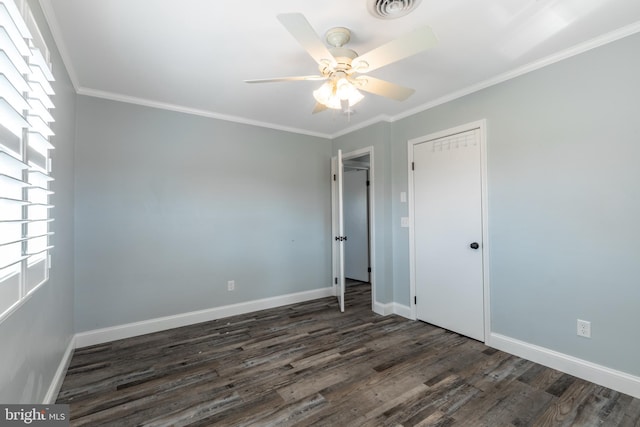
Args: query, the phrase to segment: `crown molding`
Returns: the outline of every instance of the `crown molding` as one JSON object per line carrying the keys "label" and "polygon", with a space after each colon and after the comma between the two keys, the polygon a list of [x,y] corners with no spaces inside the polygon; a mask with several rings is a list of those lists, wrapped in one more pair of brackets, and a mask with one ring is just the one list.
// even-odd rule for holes
{"label": "crown molding", "polygon": [[473,93],[504,82],[537,70],[561,61],[634,34],[640,32],[640,21],[634,23],[598,37],[592,39],[523,66],[511,70],[494,77],[452,93],[446,95],[435,100],[406,111],[392,117],[390,121],[394,122],[408,117]]}
{"label": "crown molding", "polygon": [[77,89],[77,93],[81,95],[105,99],[171,111],[221,120],[276,130],[316,137],[331,140],[331,135],[302,129],[253,120],[241,117],[217,113],[206,110],[193,108],[170,103],[167,103],[110,92],[81,87]]}

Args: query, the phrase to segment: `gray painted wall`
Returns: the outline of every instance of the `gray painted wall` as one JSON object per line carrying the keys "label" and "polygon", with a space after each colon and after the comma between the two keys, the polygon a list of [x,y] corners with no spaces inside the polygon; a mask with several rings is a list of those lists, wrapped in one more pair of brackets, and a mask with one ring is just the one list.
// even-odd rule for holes
{"label": "gray painted wall", "polygon": [[56,135],[51,139],[56,148],[52,154],[53,169],[52,174],[55,178],[51,188],[56,192],[52,197],[54,221],[50,227],[55,233],[51,240],[55,246],[52,252],[52,267],[49,281],[38,289],[29,299],[0,324],[0,403],[38,403],[43,401],[64,354],[73,336],[73,204],[75,116],[75,105],[76,95],[52,38],[37,1],[30,0],[29,4],[51,52],[54,75],[56,79],[53,85],[56,94],[54,98],[56,109],[52,112],[56,122],[51,125]]}
{"label": "gray painted wall", "polygon": [[[640,217],[640,128],[639,115],[640,35],[634,35],[509,81],[390,124],[391,134],[393,265],[394,301],[409,305],[408,231],[395,226],[400,217],[408,214],[408,205],[399,202],[399,193],[407,190],[407,140],[481,119],[487,119],[488,137],[488,205],[489,215],[491,310],[492,331],[639,376],[640,335],[636,327],[640,322],[640,227],[637,222]],[[592,340],[576,337],[576,318],[592,321]],[[364,144],[369,137],[366,130],[350,136]]]}
{"label": "gray painted wall", "polygon": [[[331,142],[325,139],[266,129],[123,103],[79,96],[76,161],[76,332],[80,332],[154,318],[331,286],[330,245],[330,170]],[[227,280],[235,280],[235,292],[227,292]]]}

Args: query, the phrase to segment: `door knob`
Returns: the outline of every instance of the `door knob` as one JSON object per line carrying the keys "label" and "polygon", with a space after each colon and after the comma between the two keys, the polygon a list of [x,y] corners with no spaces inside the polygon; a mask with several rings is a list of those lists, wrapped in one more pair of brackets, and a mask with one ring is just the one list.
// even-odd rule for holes
{"label": "door knob", "polygon": [[479,248],[479,244],[476,242],[474,242],[469,245],[471,249],[477,250]]}

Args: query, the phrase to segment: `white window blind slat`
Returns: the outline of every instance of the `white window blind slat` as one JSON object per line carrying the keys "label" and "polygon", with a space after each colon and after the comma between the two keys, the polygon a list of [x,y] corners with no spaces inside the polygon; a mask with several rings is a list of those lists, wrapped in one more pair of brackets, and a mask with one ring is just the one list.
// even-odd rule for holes
{"label": "white window blind slat", "polygon": [[28,123],[24,119],[21,114],[12,107],[6,100],[0,98],[0,122],[9,130],[16,136],[21,137],[23,129],[29,127]]}
{"label": "white window blind slat", "polygon": [[36,168],[39,170],[46,171],[48,158],[48,154],[43,154],[34,149],[30,144],[27,149],[28,153],[29,164],[32,169]]}
{"label": "white window blind slat", "polygon": [[29,145],[33,147],[39,152],[44,153],[48,150],[54,149],[55,148],[47,138],[45,138],[42,134],[34,132],[29,132]]}
{"label": "white window blind slat", "polygon": [[40,101],[45,107],[49,109],[53,109],[54,105],[49,96],[44,89],[40,82],[32,80],[29,80],[30,91],[29,95],[29,99],[36,99]]}
{"label": "white window blind slat", "polygon": [[10,35],[6,31],[4,27],[0,27],[0,50],[4,52],[10,60],[15,68],[22,74],[27,74],[31,71],[28,65],[20,51],[15,45],[11,39]]}
{"label": "white window blind slat", "polygon": [[35,65],[30,65],[31,73],[30,78],[34,81],[39,82],[42,87],[47,95],[54,95],[54,91],[53,88],[46,77],[43,71],[39,66]]}
{"label": "white window blind slat", "polygon": [[49,232],[48,223],[44,222],[34,222],[26,224],[27,230],[27,236],[38,236],[51,235],[54,233],[50,231]]}
{"label": "white window blind slat", "polygon": [[45,77],[47,81],[56,81],[51,71],[49,64],[40,51],[35,48],[32,53],[31,63],[36,66],[41,70]]}
{"label": "white window blind slat", "polygon": [[20,205],[20,206],[29,204],[29,202],[21,199],[19,199],[8,197],[1,197],[0,195],[0,208],[7,209],[11,208],[9,207],[11,206]]}
{"label": "white window blind slat", "polygon": [[22,244],[21,243],[27,240],[23,237],[14,237],[15,241],[8,238],[8,236],[0,236],[0,246],[5,246],[14,244],[18,243]]}
{"label": "white window blind slat", "polygon": [[44,122],[50,123],[55,121],[49,110],[44,106],[40,100],[34,99],[30,99],[29,102],[30,106],[30,110],[29,114],[41,117]]}
{"label": "white window blind slat", "polygon": [[49,125],[38,116],[28,115],[28,121],[31,126],[30,131],[39,133],[46,137],[53,136],[54,132],[50,129]]}
{"label": "white window blind slat", "polygon": [[4,222],[0,222],[0,244],[4,245],[5,244],[13,242],[20,241],[23,239],[22,227],[21,223]]}
{"label": "white window blind slat", "polygon": [[0,120],[0,151],[6,151],[16,153],[20,153],[21,141],[21,137],[16,135],[4,126]]}
{"label": "white window blind slat", "polygon": [[21,93],[28,91],[30,87],[24,77],[14,65],[4,51],[0,50],[0,71],[15,88]]}
{"label": "white window blind slat", "polygon": [[27,248],[26,255],[32,255],[40,253],[45,250],[49,247],[48,243],[49,233],[39,236],[31,236],[26,239],[27,244]]}
{"label": "white window blind slat", "polygon": [[0,27],[3,27],[9,36],[11,40],[18,50],[23,56],[30,56],[29,46],[24,35],[21,32],[16,25],[14,20],[11,16],[5,4],[3,2],[0,6]]}
{"label": "white window blind slat", "polygon": [[16,177],[20,175],[22,170],[28,169],[28,165],[23,162],[7,151],[0,150],[0,167],[3,173],[4,174]]}
{"label": "white window blind slat", "polygon": [[19,112],[25,110],[30,109],[30,104],[26,101],[22,95],[13,84],[9,81],[5,75],[0,75],[0,98],[3,98],[15,110]]}
{"label": "white window blind slat", "polygon": [[32,220],[45,220],[49,218],[49,209],[53,207],[52,205],[36,205],[32,204],[30,205],[26,205],[28,213],[27,219]]}
{"label": "white window blind slat", "polygon": [[30,34],[29,30],[21,14],[20,10],[13,0],[0,0],[0,4],[2,4],[7,10],[12,19],[13,23],[24,38],[29,38]]}
{"label": "white window blind slat", "polygon": [[26,188],[28,193],[30,194],[34,194],[38,195],[39,194],[46,195],[50,195],[55,193],[55,192],[47,188],[38,186],[29,186],[27,187]]}
{"label": "white window blind slat", "polygon": [[45,186],[41,184],[50,181],[54,181],[53,177],[52,177],[47,174],[37,170],[30,170],[29,173],[30,178],[29,179],[29,184],[36,186]]}
{"label": "white window blind slat", "polygon": [[12,176],[6,174],[0,173],[0,185],[7,188],[11,188],[14,186],[21,188],[28,186],[29,184],[19,179]]}
{"label": "white window blind slat", "polygon": [[0,246],[0,258],[3,262],[0,262],[0,270],[5,268],[10,267],[26,259],[26,255],[22,253],[22,242],[18,242],[12,244]]}

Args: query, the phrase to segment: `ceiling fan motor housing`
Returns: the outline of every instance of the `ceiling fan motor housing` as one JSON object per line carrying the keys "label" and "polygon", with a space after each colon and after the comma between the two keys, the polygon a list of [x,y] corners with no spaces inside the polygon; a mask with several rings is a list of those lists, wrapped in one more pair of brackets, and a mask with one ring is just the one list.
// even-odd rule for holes
{"label": "ceiling fan motor housing", "polygon": [[349,42],[351,33],[349,29],[344,27],[336,27],[328,30],[325,36],[326,41],[330,46],[329,51],[336,63],[324,62],[319,64],[319,69],[322,75],[325,76],[330,77],[337,72],[341,72],[345,73],[351,69],[351,61],[359,56],[354,50],[344,47],[345,44]]}
{"label": "ceiling fan motor housing", "polygon": [[327,42],[330,46],[337,47],[341,47],[350,41],[351,32],[348,28],[342,27],[335,27],[328,30],[325,37]]}

